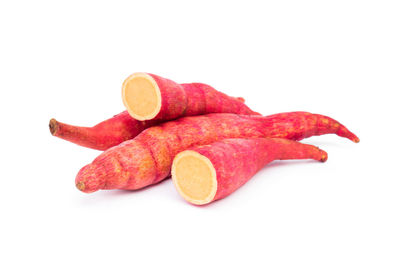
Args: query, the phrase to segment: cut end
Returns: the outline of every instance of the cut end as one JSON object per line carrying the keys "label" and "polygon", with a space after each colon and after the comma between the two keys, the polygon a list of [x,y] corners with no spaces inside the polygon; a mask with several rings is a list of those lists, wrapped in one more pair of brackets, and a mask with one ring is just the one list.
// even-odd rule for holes
{"label": "cut end", "polygon": [[161,95],[160,90],[155,80],[149,74],[143,73],[134,73],[127,78],[124,82],[122,88],[122,99],[125,106],[129,114],[134,118],[141,121],[148,120],[155,118],[160,111],[161,107]]}
{"label": "cut end", "polygon": [[196,205],[203,205],[211,202],[215,197],[217,190],[217,181],[215,168],[209,159],[197,152],[189,150],[187,150],[178,154],[173,161],[171,172],[173,181],[175,186],[182,197],[189,202]]}
{"label": "cut end", "polygon": [[52,135],[56,135],[57,130],[58,132],[59,125],[57,121],[53,118],[52,118],[49,123],[49,128]]}

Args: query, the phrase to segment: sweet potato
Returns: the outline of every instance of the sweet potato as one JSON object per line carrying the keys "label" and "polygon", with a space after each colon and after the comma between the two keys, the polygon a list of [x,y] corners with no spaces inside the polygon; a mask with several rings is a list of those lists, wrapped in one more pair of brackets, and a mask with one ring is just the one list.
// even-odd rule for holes
{"label": "sweet potato", "polygon": [[176,154],[193,146],[209,144],[226,138],[267,137],[277,137],[298,140],[315,135],[319,135],[333,133],[358,143],[359,139],[344,126],[338,122],[326,116],[304,112],[294,112],[290,113],[283,113],[265,117],[253,115],[219,114],[211,114],[200,116],[186,117],[146,129],[136,137],[106,151],[97,157],[91,164],[87,165],[80,170],[75,181],[78,189],[87,193],[96,191],[100,189],[122,189],[135,190],[159,182],[167,177],[170,173],[172,161]]}
{"label": "sweet potato", "polygon": [[158,120],[138,121],[130,116],[127,111],[125,111],[92,127],[85,127],[75,126],[59,122],[55,119],[51,119],[49,125],[50,131],[52,135],[85,147],[100,150],[104,150],[117,145],[136,136],[145,129],[160,123]]}
{"label": "sweet potato", "polygon": [[[255,115],[259,113],[253,111],[244,104],[244,99],[240,97],[231,97],[219,92],[207,85],[198,83],[188,84],[179,84],[164,78],[151,74],[139,73],[135,73],[125,80],[123,87],[123,95],[124,103],[128,110],[123,112],[92,127],[85,127],[75,126],[59,122],[55,119],[51,119],[49,125],[50,131],[52,135],[77,144],[86,147],[99,150],[105,150],[133,138],[147,128],[178,117],[220,112],[233,113],[249,115]],[[134,115],[135,110],[141,114],[150,108],[160,99],[160,113],[154,118],[145,115],[146,120],[142,121],[144,117]],[[157,94],[152,94],[153,91],[159,93],[159,99]]]}
{"label": "sweet potato", "polygon": [[175,186],[182,197],[190,203],[198,205],[204,205],[227,196],[236,190],[244,184],[262,168],[272,161],[277,160],[302,159],[312,159],[324,162],[327,160],[327,153],[314,146],[310,145],[302,144],[298,142],[279,138],[256,138],[246,139],[240,138],[238,139],[227,139],[207,145],[194,147],[179,153],[174,159],[171,171],[173,181]]}
{"label": "sweet potato", "polygon": [[172,81],[153,74],[145,73],[134,73],[125,80],[122,87],[122,99],[125,106],[130,115],[134,118],[141,121],[153,119],[168,120],[175,119],[179,117],[199,115],[213,113],[231,113],[249,115],[261,115],[253,111],[246,106],[242,98],[231,97],[214,89],[208,85],[200,83],[195,83],[179,84]]}

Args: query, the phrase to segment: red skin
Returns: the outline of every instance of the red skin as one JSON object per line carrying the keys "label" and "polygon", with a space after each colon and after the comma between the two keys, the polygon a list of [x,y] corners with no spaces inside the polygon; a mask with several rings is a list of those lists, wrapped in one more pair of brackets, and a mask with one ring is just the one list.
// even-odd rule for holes
{"label": "red skin", "polygon": [[176,154],[193,146],[204,145],[228,138],[280,137],[295,140],[300,140],[307,137],[333,133],[356,142],[360,140],[344,126],[329,117],[305,112],[293,112],[291,113],[283,113],[265,117],[259,116],[228,114],[211,114],[199,116],[181,118],[177,120],[164,123],[145,130],[135,138],[127,141],[104,152],[95,159],[91,164],[87,165],[80,170],[76,178],[76,187],[82,191],[88,193],[103,189],[120,189],[135,190],[161,181],[169,175],[172,161]]}
{"label": "red skin", "polygon": [[221,112],[251,115],[260,115],[250,110],[244,103],[244,99],[240,97],[231,97],[219,92],[207,85],[198,83],[188,84],[177,84],[174,82],[151,74],[158,84],[162,93],[162,108],[157,118],[145,121],[139,121],[133,118],[125,111],[92,127],[83,127],[70,125],[59,122],[51,118],[49,125],[52,135],[85,147],[104,151],[125,141],[135,137],[144,130],[148,128],[176,117],[196,115]]}
{"label": "red skin", "polygon": [[171,80],[152,74],[146,73],[154,79],[160,89],[161,97],[161,109],[154,119],[165,120],[169,120],[181,117],[207,114],[212,113],[229,113],[249,115],[260,115],[260,114],[249,109],[244,103],[244,99],[229,96],[216,90],[212,87],[208,85],[200,83],[193,83],[179,84]]}
{"label": "red skin", "polygon": [[138,121],[130,116],[127,111],[125,111],[92,127],[83,127],[70,125],[59,122],[54,119],[51,119],[49,125],[50,131],[52,135],[82,146],[103,151],[109,148],[117,145],[136,136],[144,130],[160,123],[161,122],[156,120],[144,121]]}
{"label": "red skin", "polygon": [[261,169],[269,163],[275,160],[306,159],[312,159],[323,162],[327,161],[327,153],[315,146],[303,144],[298,142],[279,138],[256,138],[246,139],[240,138],[238,139],[227,139],[204,146],[195,147],[190,149],[199,153],[208,158],[211,162],[216,172],[217,182],[217,191],[215,197],[211,202],[225,197],[229,195],[239,188],[249,180]]}

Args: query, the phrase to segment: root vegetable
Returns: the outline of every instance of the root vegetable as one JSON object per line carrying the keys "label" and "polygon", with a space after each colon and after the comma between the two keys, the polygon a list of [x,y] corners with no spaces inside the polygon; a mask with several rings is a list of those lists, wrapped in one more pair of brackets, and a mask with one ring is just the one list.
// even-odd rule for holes
{"label": "root vegetable", "polygon": [[186,117],[149,128],[133,139],[111,148],[100,155],[90,164],[81,169],[76,178],[76,185],[79,190],[89,193],[102,189],[124,189],[133,190],[157,183],[166,178],[170,173],[172,161],[176,154],[193,146],[204,145],[228,138],[271,137],[277,137],[298,140],[312,136],[333,133],[356,142],[360,140],[344,126],[338,122],[326,116],[304,112],[279,113],[270,117],[229,114],[211,114],[200,116]]}
{"label": "root vegetable", "polygon": [[[230,113],[247,114],[259,114],[252,111],[244,104],[245,100],[240,97],[234,98],[219,92],[206,85],[200,84],[184,84],[180,85],[166,79],[153,75],[152,76],[145,74],[142,75],[136,74],[124,85],[128,99],[127,103],[136,103],[138,109],[146,108],[152,100],[146,100],[149,98],[148,87],[142,83],[148,79],[152,79],[157,80],[162,94],[163,100],[163,107],[162,112],[170,112],[169,115],[145,121],[140,121],[134,118],[126,111],[123,112],[92,127],[83,127],[66,124],[53,119],[50,120],[49,126],[51,134],[55,136],[82,146],[103,151],[109,148],[117,145],[136,136],[145,129],[163,122],[173,117],[187,115],[185,116],[209,113],[221,111]],[[185,108],[185,112],[173,113],[173,106],[176,107]],[[174,96],[187,100],[184,104],[180,103],[175,99],[169,99]],[[133,102],[137,100],[143,101],[139,103]],[[135,86],[143,85],[143,87],[137,88]],[[136,88],[132,94],[131,90],[132,88]],[[135,96],[131,102],[132,96]]]}
{"label": "root vegetable", "polygon": [[302,144],[298,142],[285,139],[275,138],[258,138],[244,139],[241,138],[237,139],[226,139],[209,145],[194,147],[179,153],[174,159],[171,171],[173,181],[175,186],[182,197],[190,203],[198,205],[203,205],[225,197],[229,195],[244,184],[262,168],[272,161],[277,160],[302,159],[312,159],[323,162],[327,161],[327,153],[314,146],[310,145]]}
{"label": "root vegetable", "polygon": [[54,119],[50,120],[49,126],[51,134],[55,136],[79,145],[90,148],[100,150],[104,150],[117,145],[136,136],[145,129],[160,123],[158,120],[142,121],[138,121],[130,116],[127,111],[125,111],[92,127],[84,127],[69,125],[58,121]]}
{"label": "root vegetable", "polygon": [[122,87],[122,99],[125,106],[130,115],[134,118],[141,121],[153,119],[169,120],[185,116],[191,116],[212,113],[230,113],[250,115],[259,115],[259,113],[254,112],[245,105],[243,99],[231,97],[214,89],[208,85],[200,83],[179,84],[172,81],[153,74],[143,73],[134,73],[125,80]]}

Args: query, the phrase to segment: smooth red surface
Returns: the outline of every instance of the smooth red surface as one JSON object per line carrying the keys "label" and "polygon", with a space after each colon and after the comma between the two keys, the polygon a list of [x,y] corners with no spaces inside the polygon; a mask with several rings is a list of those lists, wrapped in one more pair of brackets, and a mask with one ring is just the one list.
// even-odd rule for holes
{"label": "smooth red surface", "polygon": [[254,115],[220,114],[221,113],[181,118],[177,120],[164,123],[145,130],[135,138],[124,142],[104,152],[90,164],[81,169],[76,178],[76,185],[81,191],[92,192],[102,189],[124,189],[135,190],[156,183],[168,177],[173,159],[177,153],[194,146],[210,144],[217,141],[228,138],[277,137],[298,140],[315,135],[334,134],[347,138],[358,143],[358,138],[345,127],[338,122],[326,116],[304,112],[291,112],[278,114],[266,117]]}
{"label": "smooth red surface", "polygon": [[117,145],[125,141],[133,138],[143,131],[143,130],[160,123],[158,120],[144,121],[140,121],[136,120],[129,115],[127,111],[125,111],[92,127],[85,127],[75,126],[59,122],[54,119],[51,120],[49,125],[51,133],[55,136],[82,146],[103,151],[109,148]]}
{"label": "smooth red surface", "polygon": [[317,147],[285,139],[277,138],[254,138],[248,139],[241,138],[237,139],[227,139],[204,146],[195,147],[190,149],[199,153],[208,158],[215,168],[217,179],[217,191],[213,201],[226,197],[244,184],[261,169],[270,162],[276,160],[305,159],[313,159],[323,162],[327,160],[327,153]]}
{"label": "smooth red surface", "polygon": [[57,121],[53,119],[50,122],[50,131],[55,136],[82,146],[103,151],[135,137],[144,130],[150,127],[172,119],[180,117],[206,114],[211,113],[230,113],[250,115],[259,115],[259,113],[251,111],[244,103],[244,99],[240,98],[232,97],[217,91],[210,86],[198,83],[184,84],[178,84],[172,81],[153,74],[149,74],[154,78],[160,88],[162,99],[162,104],[160,112],[155,119],[144,121],[139,121],[133,118],[125,111],[92,127],[83,127],[66,124]]}
{"label": "smooth red surface", "polygon": [[179,84],[173,81],[153,74],[149,74],[156,82],[160,90],[162,102],[160,111],[154,119],[169,120],[187,116],[200,115],[212,113],[229,113],[249,115],[261,115],[258,113],[253,111],[245,105],[243,99],[229,96],[216,90],[212,87],[208,85],[200,83],[193,83]]}

